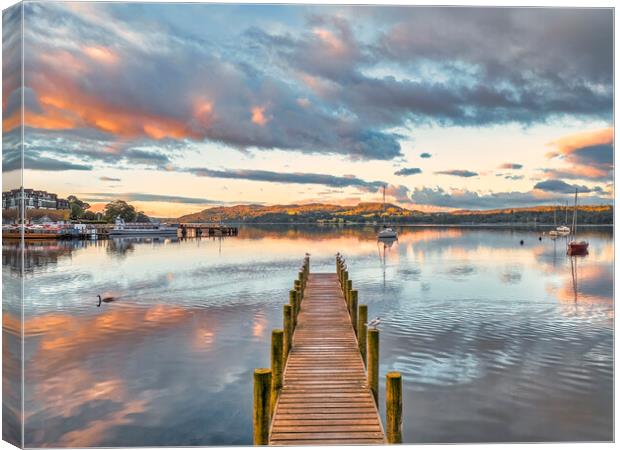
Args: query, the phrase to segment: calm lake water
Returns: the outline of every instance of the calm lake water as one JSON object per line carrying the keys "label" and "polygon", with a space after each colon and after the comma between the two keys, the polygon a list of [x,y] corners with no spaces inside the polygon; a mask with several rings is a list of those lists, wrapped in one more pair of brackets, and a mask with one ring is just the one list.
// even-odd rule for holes
{"label": "calm lake water", "polygon": [[[538,241],[539,232],[507,229],[401,228],[398,242],[387,248],[376,243],[374,228],[284,227],[242,227],[239,237],[178,241],[139,241],[64,242],[30,245],[26,260],[26,297],[33,302],[24,305],[26,446],[104,446],[252,444],[252,369],[268,366],[271,329],[281,326],[282,309],[305,252],[311,252],[311,271],[334,271],[334,253],[344,253],[361,303],[369,304],[369,317],[381,316],[381,380],[390,369],[404,374],[404,442],[440,442],[613,440],[613,238],[611,231],[593,230],[581,235],[590,241],[590,254],[584,258],[567,258],[564,239]],[[4,298],[7,302],[16,289],[17,248],[3,241]],[[5,338],[19,327],[8,303],[4,315]],[[96,308],[96,294],[114,295],[119,300]],[[5,345],[5,357],[13,351]]]}

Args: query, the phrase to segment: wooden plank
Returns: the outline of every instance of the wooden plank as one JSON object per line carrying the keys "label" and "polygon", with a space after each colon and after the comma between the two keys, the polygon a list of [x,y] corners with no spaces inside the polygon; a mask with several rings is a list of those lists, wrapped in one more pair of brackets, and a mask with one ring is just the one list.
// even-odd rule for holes
{"label": "wooden plank", "polygon": [[273,445],[373,444],[385,444],[385,436],[378,411],[368,385],[365,370],[344,298],[336,274],[310,274],[297,320],[297,326],[293,336],[293,343],[284,372],[284,384],[273,414],[269,443]]}

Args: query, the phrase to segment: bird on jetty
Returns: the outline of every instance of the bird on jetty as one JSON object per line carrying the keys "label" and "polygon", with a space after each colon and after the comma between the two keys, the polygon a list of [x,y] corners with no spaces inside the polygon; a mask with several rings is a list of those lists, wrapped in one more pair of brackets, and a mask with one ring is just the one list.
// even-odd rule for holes
{"label": "bird on jetty", "polygon": [[381,321],[381,317],[377,317],[365,324],[370,328],[375,329],[377,329],[377,328]]}
{"label": "bird on jetty", "polygon": [[101,295],[97,295],[99,302],[96,307],[100,307],[102,303],[102,302],[107,303],[109,303],[115,301],[115,298],[110,296],[102,298]]}

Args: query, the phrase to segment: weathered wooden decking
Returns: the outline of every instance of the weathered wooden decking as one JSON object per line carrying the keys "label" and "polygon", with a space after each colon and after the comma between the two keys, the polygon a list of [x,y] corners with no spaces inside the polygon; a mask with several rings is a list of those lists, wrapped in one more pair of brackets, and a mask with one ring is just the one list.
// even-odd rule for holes
{"label": "weathered wooden decking", "polygon": [[309,276],[293,339],[293,347],[288,357],[284,373],[284,382],[273,416],[269,440],[270,445],[369,444],[385,444],[385,437],[379,414],[367,382],[365,370],[342,291],[336,274],[318,273]]}

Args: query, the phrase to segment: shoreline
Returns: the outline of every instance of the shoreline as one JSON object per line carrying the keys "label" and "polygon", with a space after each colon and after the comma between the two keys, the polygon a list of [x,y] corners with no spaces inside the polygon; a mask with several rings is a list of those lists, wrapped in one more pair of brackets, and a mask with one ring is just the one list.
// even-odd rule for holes
{"label": "shoreline", "polygon": [[[535,225],[523,223],[508,224],[498,223],[465,223],[451,224],[429,223],[399,224],[391,223],[386,223],[385,226],[394,227],[442,227],[487,228],[491,227],[504,228],[544,228],[553,229],[560,225],[548,224],[539,224]],[[357,223],[353,222],[347,223],[328,223],[306,222],[225,222],[224,225],[246,226],[269,225],[289,225],[294,226],[305,225],[326,226],[345,227],[350,226],[375,227],[381,227],[385,224],[379,224]],[[579,224],[578,228],[613,228],[615,224]],[[203,224],[208,224],[208,221]]]}

